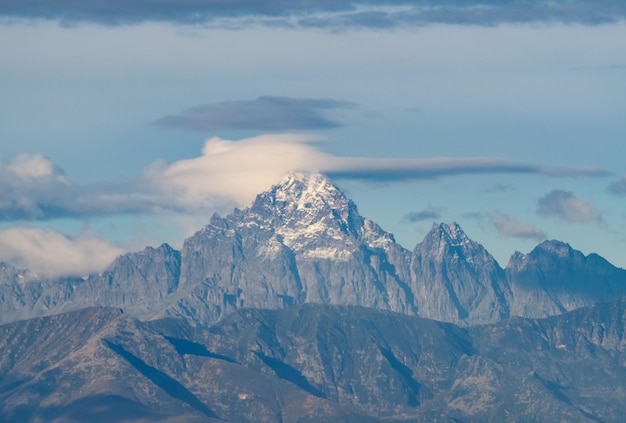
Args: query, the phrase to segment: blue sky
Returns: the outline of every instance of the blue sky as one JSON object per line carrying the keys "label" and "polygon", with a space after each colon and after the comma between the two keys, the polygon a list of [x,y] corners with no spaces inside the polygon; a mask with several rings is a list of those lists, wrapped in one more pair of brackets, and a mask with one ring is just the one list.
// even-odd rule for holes
{"label": "blue sky", "polygon": [[626,267],[626,166],[621,152],[626,132],[626,21],[626,5],[620,1],[391,1],[385,2],[163,1],[54,2],[14,1],[0,3],[0,259],[50,274],[97,271],[120,253],[167,241],[178,247],[184,238],[204,226],[213,212],[227,213],[232,207],[245,205],[291,170],[324,171],[355,200],[362,214],[375,220],[411,250],[436,221],[458,221],[470,237],[483,244],[504,267],[513,251],[529,252],[542,239],[561,239],[586,253],[597,252],[618,266]]}

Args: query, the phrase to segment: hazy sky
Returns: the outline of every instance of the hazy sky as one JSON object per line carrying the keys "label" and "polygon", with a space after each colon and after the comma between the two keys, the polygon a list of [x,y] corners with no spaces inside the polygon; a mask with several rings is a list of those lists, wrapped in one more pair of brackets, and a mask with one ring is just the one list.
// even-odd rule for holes
{"label": "hazy sky", "polygon": [[626,267],[626,165],[623,147],[626,137],[626,3],[620,0],[362,1],[320,1],[184,0],[66,1],[5,0],[0,3],[0,259],[50,274],[97,271],[122,252],[168,242],[179,248],[183,238],[204,226],[213,212],[225,213],[245,205],[292,169],[327,172],[356,202],[362,214],[374,220],[411,250],[435,222],[458,222],[472,239],[482,243],[504,267],[515,250],[526,253],[544,239],[559,239],[586,253],[597,252],[618,266]]}

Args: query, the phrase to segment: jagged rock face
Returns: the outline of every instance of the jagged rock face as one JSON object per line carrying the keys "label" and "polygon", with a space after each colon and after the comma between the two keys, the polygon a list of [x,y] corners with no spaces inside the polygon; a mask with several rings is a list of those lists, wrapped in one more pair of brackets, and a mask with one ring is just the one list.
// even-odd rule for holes
{"label": "jagged rock face", "polygon": [[615,267],[596,254],[584,255],[567,244],[559,241],[545,241],[536,247],[531,253],[524,255],[517,253],[513,255],[506,269],[507,277],[510,282],[513,295],[511,310],[512,315],[535,317],[558,314],[597,302],[609,301],[626,296],[626,271]]}
{"label": "jagged rock face", "polygon": [[76,287],[76,297],[90,301],[89,306],[101,306],[122,307],[128,312],[138,317],[145,318],[161,308],[166,298],[176,291],[180,275],[181,258],[180,253],[166,243],[157,248],[148,247],[140,252],[126,254],[120,257],[102,274],[93,275]]}
{"label": "jagged rock face", "polygon": [[[279,308],[305,302],[333,304],[352,304],[414,313],[413,303],[406,279],[407,273],[406,258],[408,252],[394,242],[393,237],[371,221],[360,216],[356,207],[340,190],[321,175],[291,175],[281,184],[258,196],[252,206],[224,217],[214,216],[208,226],[187,240],[182,248],[181,291],[184,295],[167,312],[173,315],[185,315],[199,321],[210,322],[241,307]],[[215,305],[206,314],[196,315],[203,301]]]}
{"label": "jagged rock face", "polygon": [[126,254],[115,260],[107,270],[100,274],[93,274],[85,278],[59,278],[54,280],[33,278],[28,272],[18,270],[6,265],[0,268],[0,323],[8,322],[36,316],[47,315],[89,307],[99,306],[122,307],[135,316],[141,318],[147,318],[162,308],[166,298],[177,290],[180,272],[180,253],[166,244],[156,248],[148,247],[140,252]]}
{"label": "jagged rock face", "polygon": [[481,245],[469,239],[456,223],[435,225],[412,253],[396,243],[393,236],[359,213],[355,204],[338,188],[322,175],[294,174],[258,197],[251,206],[223,217],[215,215],[207,226],[185,241],[180,253],[167,245],[121,256],[104,273],[83,278],[40,279],[6,265],[0,266],[0,323],[94,306],[121,307],[134,317],[145,320],[168,316],[184,317],[200,325],[208,325],[243,307],[281,308],[304,303],[358,305],[464,324],[489,323],[517,315],[538,317],[556,314],[596,302],[626,296],[626,271],[614,267],[596,255],[585,256],[562,243],[550,242],[542,244],[526,256],[515,254],[505,272]]}
{"label": "jagged rock face", "polygon": [[5,263],[0,263],[0,324],[42,315],[47,315],[61,312],[64,306],[70,302],[76,286],[82,280],[75,278],[61,278],[53,280],[38,278],[27,271],[18,269]]}
{"label": "jagged rock face", "polygon": [[492,256],[479,244],[469,239],[457,223],[434,225],[422,243],[418,244],[413,252],[411,265],[412,275],[412,287],[418,300],[418,311],[420,316],[452,322],[492,322],[509,317],[509,302],[512,296],[504,272]]}

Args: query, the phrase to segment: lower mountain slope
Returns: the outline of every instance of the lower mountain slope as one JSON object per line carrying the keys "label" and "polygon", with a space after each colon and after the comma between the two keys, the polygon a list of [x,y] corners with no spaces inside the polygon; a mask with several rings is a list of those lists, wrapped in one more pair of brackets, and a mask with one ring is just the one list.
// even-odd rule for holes
{"label": "lower mountain slope", "polygon": [[611,303],[600,304],[545,319],[514,318],[500,323],[466,328],[431,320],[356,306],[299,305],[280,310],[242,309],[209,328],[193,327],[183,320],[170,318],[143,323],[114,308],[93,308],[0,326],[0,421],[20,422],[139,421],[192,422],[414,422],[543,422],[548,421],[623,422],[623,405],[626,401],[626,299]]}
{"label": "lower mountain slope", "polygon": [[[105,422],[138,422],[205,423],[229,421],[260,422],[302,421],[299,416],[306,415],[315,421],[348,422],[370,421],[366,415],[293,387],[290,383],[248,368],[227,357],[206,353],[193,342],[164,336],[114,308],[89,308],[53,316],[22,321],[0,326],[0,422],[33,422],[82,423],[86,421]],[[179,321],[180,327],[186,326],[185,322]],[[199,369],[197,362],[204,364]]]}
{"label": "lower mountain slope", "polygon": [[412,421],[461,421],[468,422],[621,421],[626,395],[626,299],[611,303],[597,305],[546,319],[530,319],[516,318],[500,323],[463,329],[451,324],[363,308],[306,305],[279,311],[243,310],[209,329],[203,341],[211,350],[233,357],[250,367],[262,369],[269,365],[278,377],[283,369],[291,369],[287,374],[302,376],[310,390],[332,400],[359,406],[376,418]]}

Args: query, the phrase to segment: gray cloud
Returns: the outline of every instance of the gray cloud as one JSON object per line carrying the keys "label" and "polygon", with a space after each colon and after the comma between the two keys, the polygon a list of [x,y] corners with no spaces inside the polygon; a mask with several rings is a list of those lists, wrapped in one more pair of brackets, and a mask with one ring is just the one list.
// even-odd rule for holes
{"label": "gray cloud", "polygon": [[483,191],[485,192],[492,193],[496,193],[510,191],[514,190],[513,186],[501,184],[494,184],[487,186],[483,187]]}
{"label": "gray cloud", "polygon": [[431,221],[440,219],[441,215],[439,210],[430,206],[426,210],[414,211],[409,213],[404,216],[403,221],[407,221],[413,223],[422,221],[427,220]]}
{"label": "gray cloud", "polygon": [[313,2],[305,0],[270,0],[264,1],[242,0],[162,0],[158,2],[146,0],[111,0],[106,2],[75,0],[54,1],[28,0],[5,0],[0,3],[0,16],[16,18],[54,19],[66,24],[93,22],[106,25],[132,24],[148,21],[158,21],[188,24],[205,24],[224,25],[227,19],[229,26],[256,24],[328,28],[348,28],[355,27],[386,28],[435,24],[496,25],[502,23],[553,22],[574,23],[594,25],[621,21],[626,17],[626,4],[621,0],[469,0],[388,0],[384,2],[369,0],[321,0]]}
{"label": "gray cloud", "polygon": [[622,178],[609,184],[608,189],[610,193],[621,196],[626,196],[626,176],[623,176]]}
{"label": "gray cloud", "polygon": [[[133,180],[85,185],[76,185],[47,159],[40,155],[24,155],[10,162],[0,161],[0,221],[33,221],[72,217],[85,218],[118,214],[151,214],[169,212],[190,214],[245,205],[252,201],[256,194],[279,182],[286,174],[293,171],[320,172],[335,178],[385,182],[451,177],[472,174],[529,174],[549,176],[601,176],[607,173],[600,168],[562,168],[558,170],[496,158],[436,158],[418,159],[346,157],[336,156],[320,150],[309,137],[290,134],[273,134],[233,141],[214,138],[207,140],[200,156],[171,163],[157,162],[147,167],[139,178]],[[579,220],[585,213],[584,203],[566,198],[552,207],[549,198],[542,200],[541,210],[548,214],[555,214],[567,206],[578,209]],[[417,212],[411,218],[427,217]]]}
{"label": "gray cloud", "polygon": [[394,158],[386,159],[359,158],[355,157],[347,158],[336,157],[321,170],[326,174],[336,179],[351,179],[382,182],[403,181],[419,179],[435,179],[440,177],[479,174],[531,174],[556,177],[591,176],[605,176],[609,174],[606,170],[594,167],[566,167],[554,168],[541,166],[494,157],[448,158],[450,157],[419,159],[398,159]]}
{"label": "gray cloud", "polygon": [[72,217],[91,217],[118,214],[152,213],[162,207],[162,197],[151,184],[141,180],[83,186],[77,185],[68,179],[62,170],[40,154],[23,155],[10,162],[0,161],[0,221],[15,221],[19,220],[30,221]]}
{"label": "gray cloud", "polygon": [[546,239],[546,234],[535,225],[522,223],[513,216],[498,211],[489,212],[488,218],[499,234],[503,236],[516,238],[538,240],[538,241]]}
{"label": "gray cloud", "polygon": [[603,221],[602,217],[599,212],[594,209],[591,204],[583,200],[578,199],[573,193],[562,190],[553,190],[538,200],[538,205],[537,212],[539,215],[555,217],[559,218],[571,223],[582,223],[597,222],[599,223]]}
{"label": "gray cloud", "polygon": [[292,98],[264,96],[254,100],[232,101],[196,106],[178,115],[167,116],[156,121],[155,125],[163,127],[202,131],[212,131],[228,129],[273,131],[290,130],[310,130],[331,128],[342,126],[341,122],[325,118],[320,112],[325,110],[355,107],[353,103],[328,99],[296,99]]}

